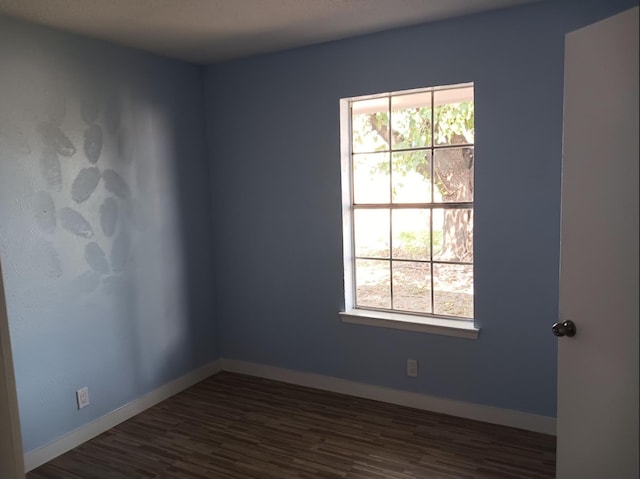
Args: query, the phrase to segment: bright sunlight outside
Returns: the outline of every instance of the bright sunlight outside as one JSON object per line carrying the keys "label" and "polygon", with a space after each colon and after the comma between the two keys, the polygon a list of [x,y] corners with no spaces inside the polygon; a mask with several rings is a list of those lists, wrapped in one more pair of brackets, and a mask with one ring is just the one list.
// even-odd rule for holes
{"label": "bright sunlight outside", "polygon": [[467,85],[387,95],[351,101],[352,209],[356,303],[357,308],[378,309],[466,319],[473,319],[473,218],[474,118],[473,86]]}

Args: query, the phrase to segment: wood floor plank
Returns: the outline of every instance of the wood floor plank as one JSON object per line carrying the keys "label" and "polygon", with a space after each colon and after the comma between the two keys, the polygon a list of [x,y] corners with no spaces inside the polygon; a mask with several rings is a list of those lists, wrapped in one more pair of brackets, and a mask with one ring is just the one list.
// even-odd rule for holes
{"label": "wood floor plank", "polygon": [[27,479],[546,479],[555,477],[555,438],[551,436],[317,390],[239,374],[222,372],[165,401],[27,474]]}

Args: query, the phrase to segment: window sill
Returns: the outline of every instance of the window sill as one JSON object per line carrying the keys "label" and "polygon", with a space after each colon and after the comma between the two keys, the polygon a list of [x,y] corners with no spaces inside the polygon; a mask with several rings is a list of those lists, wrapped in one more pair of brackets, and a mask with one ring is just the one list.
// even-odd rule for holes
{"label": "window sill", "polygon": [[436,318],[409,315],[405,314],[357,309],[338,312],[343,322],[348,323],[410,331],[459,337],[469,339],[477,339],[480,330],[474,326],[473,322]]}

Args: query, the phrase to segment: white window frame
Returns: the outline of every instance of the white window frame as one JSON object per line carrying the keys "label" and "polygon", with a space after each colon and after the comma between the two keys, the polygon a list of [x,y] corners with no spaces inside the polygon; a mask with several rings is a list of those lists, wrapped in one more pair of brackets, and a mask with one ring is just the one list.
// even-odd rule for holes
{"label": "white window frame", "polygon": [[353,234],[352,176],[353,170],[352,166],[351,123],[351,105],[354,101],[429,91],[444,90],[453,88],[473,86],[473,83],[443,87],[425,88],[363,96],[344,98],[340,100],[341,169],[343,244],[344,276],[344,292],[345,308],[339,314],[343,322],[348,323],[388,328],[409,331],[437,334],[473,339],[477,339],[480,330],[475,324],[475,320],[454,319],[392,311],[382,311],[357,308],[355,304],[355,256]]}

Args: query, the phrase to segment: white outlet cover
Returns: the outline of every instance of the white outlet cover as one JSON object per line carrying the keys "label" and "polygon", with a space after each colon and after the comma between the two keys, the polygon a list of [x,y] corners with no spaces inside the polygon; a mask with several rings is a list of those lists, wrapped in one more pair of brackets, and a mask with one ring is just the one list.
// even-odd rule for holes
{"label": "white outlet cover", "polygon": [[78,390],[77,389],[76,394],[78,409],[84,408],[90,404],[88,387],[84,387]]}
{"label": "white outlet cover", "polygon": [[407,362],[407,376],[412,377],[417,377],[418,375],[418,361],[414,359],[408,359]]}

